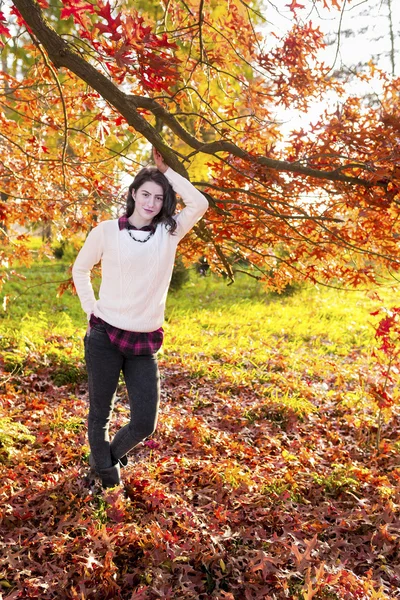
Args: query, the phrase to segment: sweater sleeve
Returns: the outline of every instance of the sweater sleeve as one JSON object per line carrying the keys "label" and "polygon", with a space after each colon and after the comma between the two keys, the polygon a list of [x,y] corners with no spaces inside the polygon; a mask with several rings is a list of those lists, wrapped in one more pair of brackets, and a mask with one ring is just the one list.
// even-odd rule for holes
{"label": "sweater sleeve", "polygon": [[100,261],[103,251],[103,227],[100,225],[91,230],[88,236],[76,259],[72,269],[72,274],[75,287],[83,309],[87,315],[88,321],[95,307],[96,300],[91,282],[91,271],[94,265]]}
{"label": "sweater sleeve", "polygon": [[189,231],[202,216],[206,211],[208,207],[208,202],[204,195],[193,186],[188,180],[177,173],[170,168],[168,168],[165,175],[175,191],[183,200],[185,207],[180,211],[176,217],[177,225],[177,234],[180,239],[186,235]]}

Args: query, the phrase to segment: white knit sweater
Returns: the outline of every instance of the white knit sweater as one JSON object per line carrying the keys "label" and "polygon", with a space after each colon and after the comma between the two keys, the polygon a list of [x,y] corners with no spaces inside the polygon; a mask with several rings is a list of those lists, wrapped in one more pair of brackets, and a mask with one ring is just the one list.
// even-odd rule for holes
{"label": "white knit sweater", "polygon": [[[148,332],[156,330],[163,325],[166,299],[173,268],[177,244],[189,231],[207,210],[208,203],[205,197],[187,180],[168,167],[165,175],[176,192],[182,199],[185,204],[184,209],[174,217],[178,223],[174,234],[170,234],[163,224],[158,225],[154,235],[144,243],[137,242],[130,237],[127,229],[119,230],[118,219],[102,222],[90,232],[75,261],[72,272],[75,286],[83,309],[89,318],[92,313],[113,326],[129,331]],[[91,283],[90,274],[93,266],[101,260],[102,267],[102,277],[98,300],[96,300]],[[149,232],[139,230],[134,233],[138,239],[147,237]]]}

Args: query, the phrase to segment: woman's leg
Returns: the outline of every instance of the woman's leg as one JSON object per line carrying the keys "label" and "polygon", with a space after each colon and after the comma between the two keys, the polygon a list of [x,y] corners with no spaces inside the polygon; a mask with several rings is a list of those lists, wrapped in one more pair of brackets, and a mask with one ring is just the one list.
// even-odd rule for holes
{"label": "woman's leg", "polygon": [[88,375],[89,393],[89,401],[88,434],[92,460],[97,471],[101,474],[101,470],[108,469],[113,465],[110,449],[109,434],[109,426],[113,410],[116,390],[124,358],[117,348],[111,344],[106,331],[104,327],[96,325],[85,338],[85,357]]}
{"label": "woman's leg", "polygon": [[155,355],[140,355],[125,358],[123,370],[130,403],[130,423],[120,429],[116,434],[111,443],[111,451],[114,458],[120,459],[140,442],[153,433],[156,428],[160,395],[158,363]]}

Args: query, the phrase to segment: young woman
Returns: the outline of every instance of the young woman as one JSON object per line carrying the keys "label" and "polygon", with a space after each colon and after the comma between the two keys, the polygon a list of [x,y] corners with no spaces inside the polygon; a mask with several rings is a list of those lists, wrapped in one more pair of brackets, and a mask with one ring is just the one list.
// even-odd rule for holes
{"label": "young woman", "polygon": [[[73,278],[78,295],[89,322],[84,341],[89,390],[88,436],[91,453],[89,463],[101,479],[104,488],[120,484],[120,467],[127,464],[127,453],[140,442],[153,433],[156,427],[159,403],[159,377],[156,354],[162,343],[164,311],[177,245],[202,216],[208,207],[207,199],[188,181],[166,165],[160,153],[152,149],[156,168],[145,168],[140,171],[129,188],[126,213],[122,218],[102,222],[90,232],[73,266]],[[120,372],[124,374],[130,405],[130,422],[120,429],[110,442],[109,429]],[[98,300],[96,300],[91,283],[90,274],[93,266],[101,260],[102,276]],[[185,206],[176,216],[176,193],[180,194]]]}

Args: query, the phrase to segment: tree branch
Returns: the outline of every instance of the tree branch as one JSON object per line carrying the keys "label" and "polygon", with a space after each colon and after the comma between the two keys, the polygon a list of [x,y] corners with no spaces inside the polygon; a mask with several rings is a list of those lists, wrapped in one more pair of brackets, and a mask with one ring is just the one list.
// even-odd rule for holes
{"label": "tree branch", "polygon": [[[294,215],[281,213],[274,210],[270,210],[261,205],[253,204],[235,200],[224,200],[218,199],[217,203],[232,204],[238,204],[242,207],[247,207],[254,208],[276,218],[289,219],[307,219],[315,221],[326,221],[339,223],[343,223],[343,219],[330,217],[326,217],[322,215],[310,215],[305,212],[301,215]],[[212,184],[203,182],[193,182],[195,186],[209,188],[226,193],[234,194],[239,193],[260,199],[265,202],[265,198],[262,195],[243,188],[226,188]],[[215,205],[216,201],[213,197],[212,201]],[[298,211],[298,207],[293,207]],[[282,203],[286,205],[288,203]]]}
{"label": "tree branch", "polygon": [[121,114],[136,131],[141,134],[154,146],[161,152],[166,162],[176,171],[186,176],[186,171],[171,148],[165,143],[157,132],[137,111],[128,94],[124,93],[105,76],[84,59],[73,49],[71,45],[61,38],[51,26],[47,23],[39,6],[34,0],[14,0],[14,4],[37,38],[46,50],[50,59],[57,68],[65,67],[74,73],[94,89]]}
{"label": "tree branch", "polygon": [[59,94],[61,101],[63,110],[64,126],[63,139],[62,160],[62,164],[63,182],[64,192],[66,189],[66,174],[65,172],[66,156],[68,144],[68,119],[64,96],[59,79],[53,65],[49,63],[48,58],[42,48],[41,44],[36,42],[39,50],[41,54],[46,65],[50,71],[56,83]]}
{"label": "tree branch", "polygon": [[362,178],[345,175],[338,170],[321,170],[301,165],[300,163],[274,159],[264,156],[255,156],[240,148],[232,142],[222,139],[206,143],[192,135],[164,108],[155,100],[151,98],[127,94],[120,90],[116,85],[78,54],[71,45],[58,35],[45,19],[39,5],[33,0],[13,0],[13,2],[34,34],[46,50],[50,59],[57,68],[66,67],[94,89],[125,118],[128,123],[162,153],[167,164],[181,174],[187,177],[187,172],[175,153],[163,140],[155,128],[140,115],[137,109],[142,108],[149,110],[155,116],[163,121],[182,141],[195,150],[206,154],[215,155],[219,153],[228,153],[253,164],[257,164],[271,170],[286,172],[318,179],[363,186],[367,188],[377,185],[385,188],[385,182],[374,183]]}

